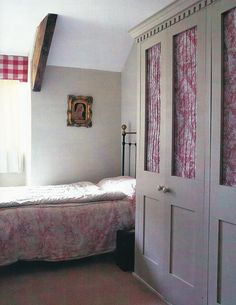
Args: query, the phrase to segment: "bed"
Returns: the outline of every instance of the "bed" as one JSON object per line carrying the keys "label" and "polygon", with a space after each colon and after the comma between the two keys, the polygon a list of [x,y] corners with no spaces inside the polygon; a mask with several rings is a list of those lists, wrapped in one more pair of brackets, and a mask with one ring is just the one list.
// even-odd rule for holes
{"label": "bed", "polygon": [[71,184],[40,187],[31,187],[3,188],[1,189],[0,210],[0,266],[6,265],[21,260],[40,260],[57,261],[79,258],[112,251],[115,249],[116,234],[117,230],[124,229],[129,229],[134,227],[135,195],[135,179],[128,177],[116,177],[101,180],[97,185],[90,182],[80,182]]}
{"label": "bed", "polygon": [[70,184],[28,187],[0,187],[0,266],[10,264],[20,260],[37,260],[58,261],[75,259],[108,252],[115,250],[116,238],[116,234],[119,229],[128,230],[134,227],[135,219],[135,179],[129,176],[124,176],[124,152],[126,144],[130,148],[132,144],[126,142],[125,137],[127,132],[122,124],[122,145],[123,149],[122,176],[103,179],[96,184],[84,181]]}

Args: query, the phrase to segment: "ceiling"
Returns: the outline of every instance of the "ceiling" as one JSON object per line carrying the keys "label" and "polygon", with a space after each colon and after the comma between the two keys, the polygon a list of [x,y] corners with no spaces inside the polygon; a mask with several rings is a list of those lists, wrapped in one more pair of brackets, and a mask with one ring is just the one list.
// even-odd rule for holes
{"label": "ceiling", "polygon": [[133,42],[132,38],[128,35],[128,30],[166,6],[175,1],[173,0],[0,0],[0,54],[15,55],[30,55],[32,52],[36,29],[43,18],[49,13],[54,13],[59,14],[47,64],[57,66],[74,67],[112,71],[121,71],[127,58]]}

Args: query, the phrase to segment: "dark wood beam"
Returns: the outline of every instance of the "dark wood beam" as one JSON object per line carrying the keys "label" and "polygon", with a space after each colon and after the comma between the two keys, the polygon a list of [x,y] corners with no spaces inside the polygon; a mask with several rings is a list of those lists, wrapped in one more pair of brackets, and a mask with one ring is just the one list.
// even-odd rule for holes
{"label": "dark wood beam", "polygon": [[38,27],[36,37],[32,61],[32,69],[31,73],[32,81],[32,90],[35,91],[40,91],[41,89],[43,78],[44,73],[50,48],[52,39],[54,32],[57,18],[57,14],[48,14],[41,22]]}

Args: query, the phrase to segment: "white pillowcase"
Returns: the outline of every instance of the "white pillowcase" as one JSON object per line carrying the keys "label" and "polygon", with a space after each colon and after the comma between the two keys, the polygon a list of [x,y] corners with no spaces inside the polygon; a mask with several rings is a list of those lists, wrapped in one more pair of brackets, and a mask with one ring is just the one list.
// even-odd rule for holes
{"label": "white pillowcase", "polygon": [[128,176],[117,176],[119,177],[106,178],[101,180],[97,183],[97,187],[98,186],[105,191],[109,192],[121,192],[125,194],[125,195],[129,197],[134,197],[135,195],[136,181],[137,180],[133,178]]}

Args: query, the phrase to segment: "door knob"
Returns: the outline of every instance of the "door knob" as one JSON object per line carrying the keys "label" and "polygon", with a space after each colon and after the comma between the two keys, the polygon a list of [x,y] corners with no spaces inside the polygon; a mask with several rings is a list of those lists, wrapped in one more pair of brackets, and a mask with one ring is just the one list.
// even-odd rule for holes
{"label": "door knob", "polygon": [[159,185],[157,187],[158,191],[159,191],[163,190],[163,186]]}
{"label": "door knob", "polygon": [[170,189],[169,188],[164,186],[162,189],[163,193],[166,193],[170,191]]}

